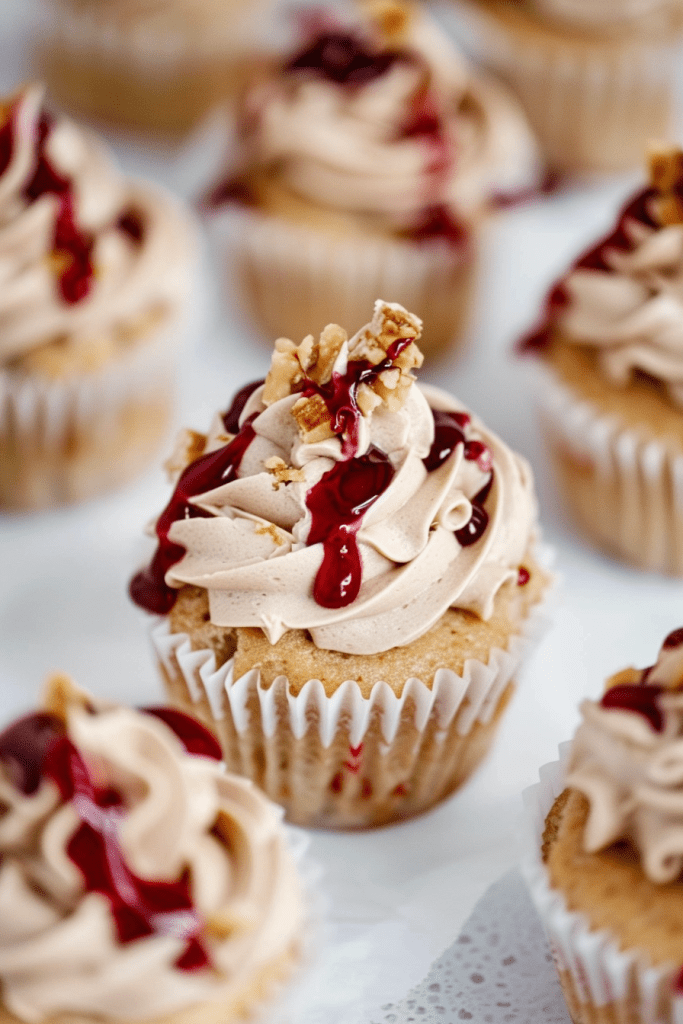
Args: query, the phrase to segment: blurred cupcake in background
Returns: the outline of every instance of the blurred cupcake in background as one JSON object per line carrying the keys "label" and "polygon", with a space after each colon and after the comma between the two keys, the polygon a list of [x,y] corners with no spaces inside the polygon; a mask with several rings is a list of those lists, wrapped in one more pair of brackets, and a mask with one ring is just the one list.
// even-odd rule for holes
{"label": "blurred cupcake in background", "polygon": [[249,3],[244,0],[46,0],[43,36],[39,44],[40,71],[57,102],[77,112],[120,127],[171,136],[181,136],[196,126],[214,106],[238,93],[252,58],[257,25],[269,7],[269,0]]}
{"label": "blurred cupcake in background", "polygon": [[154,454],[170,424],[174,393],[175,357],[182,309],[189,285],[194,242],[189,218],[169,195],[148,184],[124,179],[97,140],[67,119],[50,115],[42,106],[42,87],[32,84],[7,101],[0,136],[0,488],[0,509],[31,509],[76,501],[97,494],[135,475]]}
{"label": "blurred cupcake in background", "polygon": [[679,0],[457,0],[455,31],[477,58],[507,81],[521,100],[554,170],[571,172],[616,171],[636,166],[649,139],[670,136],[674,126],[675,79],[683,50],[683,3]]}
{"label": "blurred cupcake in background", "polygon": [[521,345],[540,356],[546,369],[539,395],[554,464],[568,509],[581,527],[600,547],[640,567],[683,576],[683,150],[673,147],[651,151],[649,186],[635,195],[622,211],[614,230],[575,262],[549,293],[540,323]]}
{"label": "blurred cupcake in background", "polygon": [[342,24],[332,15],[311,20],[301,49],[247,91],[239,111],[240,156],[235,168],[212,190],[206,202],[221,232],[226,231],[243,304],[269,340],[283,334],[298,340],[310,331],[317,335],[328,322],[361,323],[377,295],[398,296],[428,322],[423,344],[427,355],[440,351],[464,332],[475,279],[478,244],[484,218],[501,197],[517,196],[539,185],[540,169],[537,147],[519,106],[502,86],[488,78],[473,75],[462,57],[423,10],[405,3],[382,0],[362,5],[365,19]]}

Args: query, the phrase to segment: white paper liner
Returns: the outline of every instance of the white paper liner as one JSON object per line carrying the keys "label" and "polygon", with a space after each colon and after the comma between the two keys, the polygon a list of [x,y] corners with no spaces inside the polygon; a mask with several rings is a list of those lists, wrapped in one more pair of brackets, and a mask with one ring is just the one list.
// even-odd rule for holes
{"label": "white paper liner", "polygon": [[416,728],[421,732],[432,717],[436,717],[439,729],[443,734],[458,714],[457,732],[464,737],[476,722],[488,723],[506,686],[513,678],[531,645],[544,632],[548,622],[546,601],[542,600],[532,608],[519,633],[511,635],[507,650],[493,648],[487,665],[473,658],[466,660],[462,676],[447,668],[437,669],[431,689],[416,677],[408,679],[399,697],[387,683],[376,682],[369,697],[365,697],[356,681],[347,679],[329,698],[320,679],[309,679],[295,696],[290,692],[288,678],[279,675],[268,688],[262,685],[258,668],[251,670],[235,681],[233,674],[234,658],[216,669],[215,653],[207,650],[193,651],[189,635],[182,633],[172,633],[167,618],[156,624],[151,631],[152,645],[159,660],[171,673],[178,666],[195,703],[205,696],[217,721],[223,716],[223,693],[226,697],[237,732],[245,733],[250,726],[246,704],[251,694],[257,694],[265,736],[273,736],[278,725],[277,702],[281,694],[286,697],[291,731],[297,740],[305,735],[313,719],[316,723],[323,746],[329,747],[343,720],[349,732],[350,744],[360,746],[377,709],[380,713],[383,740],[388,744],[394,741],[406,703],[414,702]]}
{"label": "white paper liner", "polygon": [[546,816],[565,787],[566,766],[571,743],[564,743],[559,750],[560,760],[543,766],[539,771],[540,782],[524,791],[525,818],[524,822],[522,871],[537,910],[543,922],[558,971],[569,972],[580,1001],[593,1007],[616,1006],[616,1020],[636,1021],[640,1024],[683,1024],[683,997],[673,994],[673,982],[681,966],[653,968],[639,951],[621,951],[606,931],[594,931],[583,915],[568,909],[561,893],[551,888],[541,854],[541,846]]}
{"label": "white paper liner", "polygon": [[310,333],[317,334],[330,322],[338,322],[352,333],[368,320],[378,296],[387,301],[397,301],[423,318],[426,324],[420,346],[426,353],[456,342],[463,332],[471,304],[477,267],[477,228],[473,226],[468,247],[458,251],[444,243],[425,243],[320,230],[248,209],[233,208],[212,212],[210,226],[219,250],[227,251],[231,271],[237,278],[236,298],[269,340],[284,336],[298,340]]}
{"label": "white paper liner", "polygon": [[583,34],[577,39],[559,28],[556,36],[549,36],[545,23],[535,32],[532,21],[518,30],[477,2],[444,3],[441,9],[466,49],[509,83],[518,95],[552,164],[558,168],[580,171],[618,170],[640,165],[646,145],[653,138],[668,138],[673,131],[673,94],[681,52],[681,29],[664,33],[656,39],[636,27],[631,36],[622,41]]}
{"label": "white paper liner", "polygon": [[[162,442],[169,428],[175,388],[176,362],[181,326],[166,326],[93,372],[78,373],[53,380],[39,375],[0,369],[0,445],[11,445],[11,458],[17,462],[19,476],[26,475],[26,485],[19,484],[20,493],[4,495],[4,503],[11,507],[38,507],[83,499],[138,472],[151,459]],[[122,438],[120,416],[134,406],[153,409],[158,422],[140,442],[142,447],[136,452],[136,438],[131,435],[129,447],[112,448],[112,438]],[[85,438],[91,454],[101,445],[103,460],[90,457],[86,468],[79,466],[77,457],[71,464],[69,453],[79,438]]]}
{"label": "white paper liner", "polygon": [[657,441],[633,428],[628,428],[615,416],[605,414],[566,385],[548,367],[539,367],[542,384],[538,391],[542,415],[560,459],[566,457],[590,474],[586,485],[592,489],[590,500],[574,487],[565,487],[565,497],[577,517],[593,537],[622,558],[646,568],[683,576],[683,452],[675,442]]}

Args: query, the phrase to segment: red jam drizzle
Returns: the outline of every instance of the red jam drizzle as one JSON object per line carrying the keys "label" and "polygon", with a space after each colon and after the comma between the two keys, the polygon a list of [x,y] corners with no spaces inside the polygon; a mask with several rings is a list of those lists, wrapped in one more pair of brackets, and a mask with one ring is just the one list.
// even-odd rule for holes
{"label": "red jam drizzle", "polygon": [[158,718],[169,728],[173,731],[189,754],[206,757],[214,760],[221,761],[223,757],[219,743],[210,731],[194,718],[176,709],[166,706],[152,706],[139,709],[144,713]]}
{"label": "red jam drizzle", "polygon": [[[129,587],[130,596],[135,603],[151,613],[166,614],[172,609],[178,592],[165,583],[165,573],[185,555],[185,547],[172,542],[169,537],[170,528],[177,520],[195,518],[209,518],[211,514],[191,504],[191,498],[228,482],[237,476],[240,464],[254,436],[251,418],[237,430],[236,435],[229,443],[213,452],[204,455],[188,465],[180,476],[170,501],[156,523],[157,548],[150,565],[134,576]],[[240,390],[234,397],[230,407],[221,418],[231,434],[228,424],[237,427],[239,416],[249,396],[263,381],[257,381]]]}
{"label": "red jam drizzle", "polygon": [[222,415],[222,421],[227,432],[231,434],[237,434],[239,431],[239,420],[248,400],[255,391],[266,382],[263,378],[248,384],[238,391],[233,398],[230,408]]}
{"label": "red jam drizzle", "polygon": [[673,983],[673,990],[676,995],[683,995],[683,967],[682,967],[676,977]]}
{"label": "red jam drizzle", "polygon": [[675,630],[668,635],[663,642],[662,647],[663,650],[671,650],[683,645],[683,626]]}
{"label": "red jam drizzle", "polygon": [[[635,195],[621,211],[615,229],[576,260],[566,276],[578,269],[594,270],[600,272],[612,272],[607,259],[608,252],[615,249],[624,252],[629,251],[633,245],[625,226],[634,220],[656,229],[658,225],[649,212],[650,201],[657,195],[656,189],[648,188]],[[543,310],[537,325],[518,342],[517,350],[523,353],[545,350],[550,343],[556,321],[562,309],[566,307],[568,300],[563,278],[552,287],[546,299]]]}
{"label": "red jam drizzle", "polygon": [[[126,864],[117,837],[126,810],[120,793],[111,787],[101,787],[94,782],[82,757],[66,735],[61,719],[45,711],[23,717],[0,734],[0,757],[11,779],[20,791],[29,796],[36,792],[43,778],[50,779],[56,784],[63,801],[72,803],[80,821],[67,846],[67,854],[82,874],[86,891],[100,893],[109,900],[119,942],[123,944],[154,934],[180,934],[187,942],[175,965],[179,970],[189,971],[211,966],[209,956],[200,938],[202,923],[192,901],[189,870],[185,870],[177,880],[158,882],[138,878]],[[184,714],[165,708],[150,708],[145,711],[165,720],[187,746],[204,756],[216,757],[215,740],[197,723]]]}
{"label": "red jam drizzle", "polygon": [[493,484],[492,455],[490,450],[483,442],[476,440],[466,440],[465,431],[470,422],[470,416],[465,413],[431,409],[434,420],[434,439],[429,453],[423,461],[426,469],[430,472],[440,467],[450,456],[459,444],[463,444],[465,460],[476,461],[482,472],[491,474],[490,479],[471,501],[472,509],[471,518],[465,526],[454,532],[457,540],[463,547],[471,545],[480,539],[488,525],[489,517],[483,506]]}
{"label": "red jam drizzle", "polygon": [[517,582],[518,586],[524,586],[529,583],[530,578],[530,574],[527,568],[523,566],[519,566]]}
{"label": "red jam drizzle", "polygon": [[408,55],[398,51],[376,51],[356,33],[330,29],[319,34],[306,47],[284,66],[283,71],[287,74],[302,73],[329,80],[339,85],[352,87],[364,85],[384,75],[398,61],[408,59]]}
{"label": "red jam drizzle", "polygon": [[641,715],[648,721],[656,732],[661,732],[663,728],[663,716],[659,706],[658,699],[664,688],[660,686],[648,685],[620,685],[607,690],[600,701],[601,707],[630,711]]}
{"label": "red jam drizzle", "polygon": [[323,560],[314,583],[314,598],[319,605],[328,608],[341,608],[353,602],[358,595],[362,581],[362,566],[356,538],[365,513],[389,485],[395,472],[387,456],[374,447],[365,455],[336,463],[306,495],[306,504],[312,519],[307,544],[323,543]]}

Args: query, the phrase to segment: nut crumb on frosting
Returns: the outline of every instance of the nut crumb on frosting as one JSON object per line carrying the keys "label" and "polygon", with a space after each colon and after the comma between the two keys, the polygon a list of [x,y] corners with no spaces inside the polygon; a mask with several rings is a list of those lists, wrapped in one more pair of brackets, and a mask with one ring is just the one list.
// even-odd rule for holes
{"label": "nut crumb on frosting", "polygon": [[173,451],[167,460],[162,464],[171,483],[175,483],[185,468],[200,457],[204,452],[208,436],[188,428],[184,428],[178,434]]}
{"label": "nut crumb on frosting", "polygon": [[281,483],[298,482],[305,482],[305,475],[302,469],[289,466],[280,456],[273,456],[264,461],[264,467],[274,476],[273,485],[273,489],[278,490]]}
{"label": "nut crumb on frosting", "polygon": [[662,226],[683,224],[683,151],[680,147],[670,144],[651,145],[648,156],[651,186],[659,193],[654,200],[656,215]]}
{"label": "nut crumb on frosting", "polygon": [[[324,329],[317,344],[310,334],[298,346],[291,340],[283,338],[277,340],[263,394],[264,405],[270,405],[286,396],[302,391],[307,382],[322,387],[332,380],[335,365],[346,345],[349,362],[367,362],[371,367],[390,361],[378,374],[366,382],[359,383],[354,399],[362,415],[369,416],[381,403],[394,412],[402,408],[415,378],[411,370],[422,365],[423,355],[415,343],[421,335],[422,321],[401,307],[377,300],[372,321],[350,339],[340,326],[331,323]],[[305,442],[314,443],[334,436],[331,412],[323,394],[315,393],[302,396],[291,408]]]}

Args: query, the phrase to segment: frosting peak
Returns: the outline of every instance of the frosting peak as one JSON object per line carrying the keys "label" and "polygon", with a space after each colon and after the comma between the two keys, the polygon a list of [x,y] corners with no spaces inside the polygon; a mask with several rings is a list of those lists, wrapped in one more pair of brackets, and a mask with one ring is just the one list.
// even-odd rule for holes
{"label": "frosting peak", "polygon": [[573,743],[567,780],[568,785],[582,792],[591,804],[583,844],[588,852],[596,852],[621,839],[628,839],[640,854],[643,870],[653,882],[666,883],[678,878],[683,868],[683,628],[666,637],[655,665],[642,671],[628,669],[614,677],[600,703],[585,701],[581,707],[583,719]]}
{"label": "frosting peak", "polygon": [[0,973],[4,1004],[22,1020],[35,1023],[62,1013],[121,1019],[155,1018],[199,1002],[230,1001],[269,963],[292,952],[302,924],[299,891],[283,840],[278,811],[245,780],[225,775],[216,743],[200,724],[175,710],[151,708],[145,713],[100,704],[59,680],[48,695],[48,711],[22,719],[0,735]]}
{"label": "frosting peak", "polygon": [[[211,622],[222,627],[259,626],[274,644],[289,629],[307,629],[318,647],[368,655],[408,643],[428,630],[453,605],[489,617],[497,591],[506,581],[515,579],[534,531],[536,505],[528,466],[453,399],[435,389],[418,387],[411,371],[423,361],[417,345],[422,323],[401,306],[377,301],[372,322],[351,338],[337,324],[326,327],[317,343],[309,336],[299,345],[280,339],[267,380],[239,398],[241,414],[218,416],[202,447],[196,435],[184,436],[172,462],[179,469],[185,456],[195,459],[180,471],[173,497],[155,526],[160,545],[149,567],[132,580],[131,594],[144,608],[168,612],[177,588],[189,583],[208,590]],[[226,419],[238,432],[226,435]]]}

